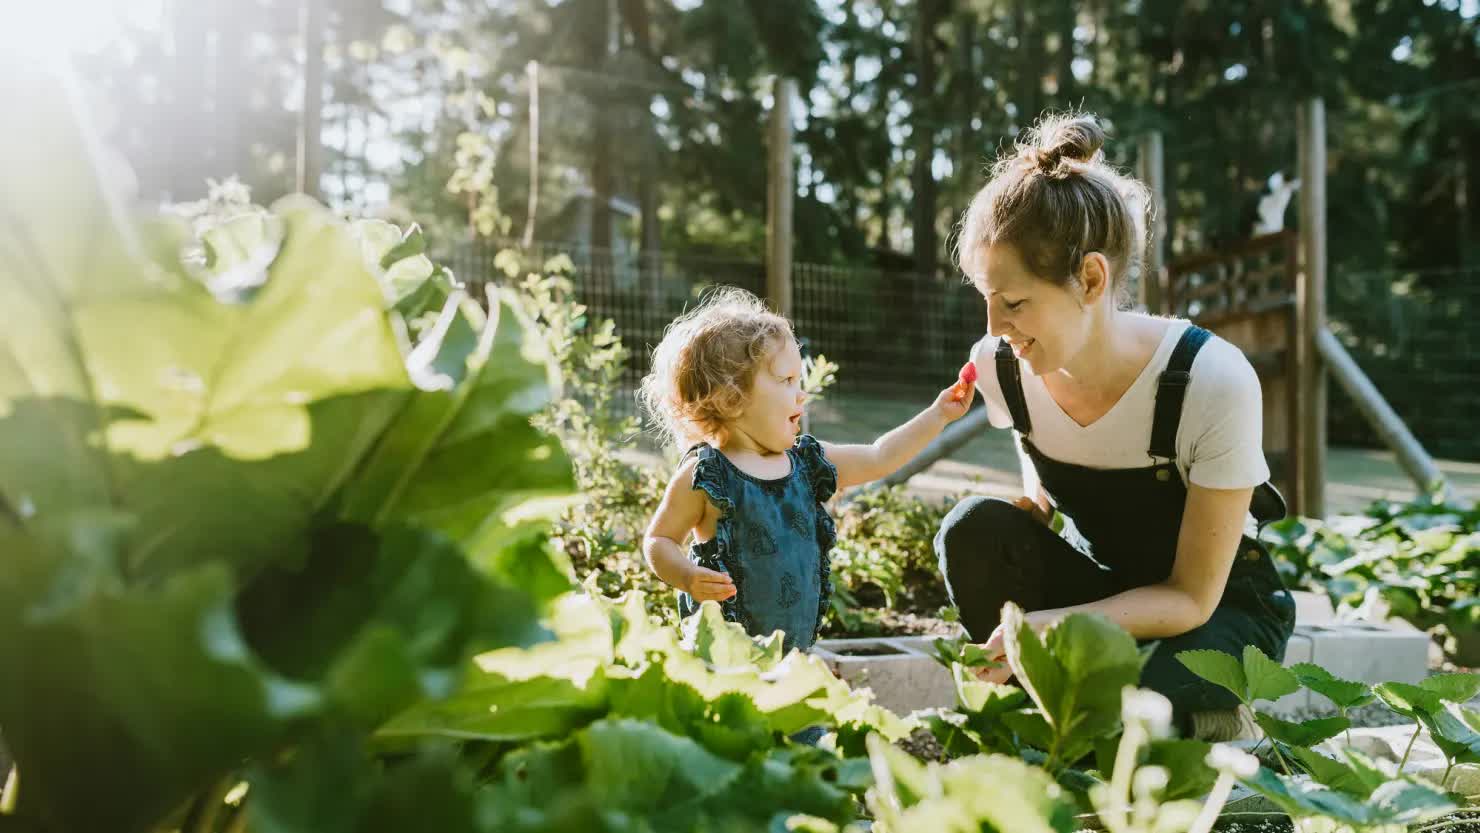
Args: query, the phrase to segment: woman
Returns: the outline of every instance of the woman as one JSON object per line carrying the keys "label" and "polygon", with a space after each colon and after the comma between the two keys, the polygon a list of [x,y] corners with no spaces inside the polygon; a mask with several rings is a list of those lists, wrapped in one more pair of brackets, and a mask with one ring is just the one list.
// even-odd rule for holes
{"label": "woman", "polygon": [[[1141,684],[1170,698],[1181,734],[1220,741],[1258,732],[1230,692],[1197,678],[1174,658],[1182,650],[1217,649],[1238,656],[1250,644],[1279,661],[1294,624],[1294,605],[1263,546],[1253,537],[1259,524],[1285,514],[1262,452],[1262,396],[1255,371],[1238,349],[1186,321],[1125,311],[1117,301],[1140,262],[1146,236],[1132,206],[1149,204],[1144,187],[1107,167],[1099,153],[1105,135],[1091,116],[1044,120],[1012,156],[1001,159],[965,214],[958,246],[958,262],[988,303],[988,334],[972,352],[991,423],[1017,432],[1028,495],[1014,502],[976,497],[961,502],[947,516],[934,542],[948,589],[969,635],[996,658],[1002,657],[1001,606],[1014,600],[1039,631],[1071,612],[1101,614],[1140,640],[1160,643],[1144,668]],[[1046,525],[1054,509],[1073,522],[1062,538]],[[1001,682],[1010,672],[1004,666],[983,675]]]}

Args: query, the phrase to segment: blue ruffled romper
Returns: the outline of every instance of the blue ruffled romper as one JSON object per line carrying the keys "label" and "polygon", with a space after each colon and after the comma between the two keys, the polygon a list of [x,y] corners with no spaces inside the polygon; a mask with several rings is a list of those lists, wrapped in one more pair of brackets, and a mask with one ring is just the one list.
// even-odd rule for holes
{"label": "blue ruffled romper", "polygon": [[[779,629],[784,633],[784,649],[809,650],[815,642],[831,598],[829,555],[836,538],[834,522],[823,505],[836,491],[837,474],[816,438],[803,434],[787,452],[792,471],[785,477],[768,481],[743,472],[712,445],[696,445],[687,453],[698,455],[691,485],[703,491],[721,512],[713,538],[690,547],[690,560],[704,567],[730,574],[738,593],[720,604],[726,619],[741,624],[750,635],[766,636]],[[679,593],[680,614],[686,618],[699,608],[687,593]]]}

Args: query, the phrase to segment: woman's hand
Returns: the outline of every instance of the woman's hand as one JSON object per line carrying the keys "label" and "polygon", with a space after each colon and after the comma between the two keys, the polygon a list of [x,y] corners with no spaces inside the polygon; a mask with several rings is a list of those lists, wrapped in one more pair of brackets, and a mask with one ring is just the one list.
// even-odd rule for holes
{"label": "woman's hand", "polygon": [[986,643],[981,644],[982,650],[988,660],[998,664],[991,666],[974,668],[974,672],[979,679],[985,682],[1002,684],[1012,677],[1013,672],[1006,659],[1004,637],[1006,632],[1000,624],[993,632]]}
{"label": "woman's hand", "polygon": [[[1007,660],[1005,653],[1005,626],[999,624],[987,641],[980,646],[987,659],[999,665],[974,669],[977,677],[983,681],[993,683],[1006,683],[1014,673]],[[1024,617],[1025,623],[1039,634],[1059,618],[1058,612],[1046,610],[1026,613]]]}
{"label": "woman's hand", "polygon": [[1013,505],[1027,512],[1037,521],[1045,526],[1050,525],[1052,519],[1049,513],[1045,511],[1041,504],[1030,497],[1024,495],[1013,500]]}

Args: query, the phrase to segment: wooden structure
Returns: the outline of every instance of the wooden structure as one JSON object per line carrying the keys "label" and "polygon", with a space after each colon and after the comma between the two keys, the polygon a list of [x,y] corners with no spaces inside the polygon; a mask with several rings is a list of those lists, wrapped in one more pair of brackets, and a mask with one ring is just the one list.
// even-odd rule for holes
{"label": "wooden structure", "polygon": [[1299,276],[1299,236],[1291,230],[1254,238],[1229,249],[1176,259],[1168,264],[1163,276],[1164,307],[1159,311],[1192,320],[1243,350],[1259,377],[1263,394],[1264,448],[1276,486],[1294,506],[1299,504],[1300,457],[1296,451],[1299,432],[1299,387],[1296,374],[1299,333],[1296,299]]}

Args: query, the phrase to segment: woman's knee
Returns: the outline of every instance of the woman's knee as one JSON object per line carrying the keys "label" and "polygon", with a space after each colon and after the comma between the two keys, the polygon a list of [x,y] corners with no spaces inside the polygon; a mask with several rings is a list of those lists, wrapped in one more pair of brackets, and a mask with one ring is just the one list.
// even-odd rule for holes
{"label": "woman's knee", "polygon": [[959,565],[964,558],[977,562],[1001,550],[1004,544],[1021,540],[1034,522],[1029,514],[1006,500],[981,496],[972,496],[961,501],[949,511],[943,520],[933,543],[942,571],[947,573],[953,565]]}

